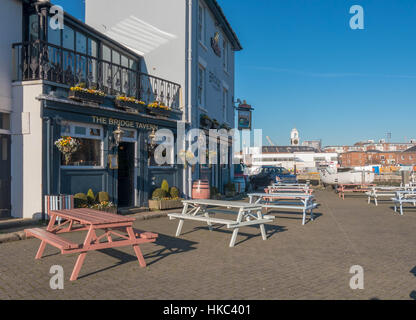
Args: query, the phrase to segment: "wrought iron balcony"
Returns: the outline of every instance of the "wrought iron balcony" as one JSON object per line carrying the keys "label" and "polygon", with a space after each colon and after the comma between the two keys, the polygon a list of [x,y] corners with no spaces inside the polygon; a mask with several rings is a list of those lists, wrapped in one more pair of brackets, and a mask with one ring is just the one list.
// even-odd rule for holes
{"label": "wrought iron balcony", "polygon": [[45,42],[39,40],[31,42],[13,44],[14,69],[14,81],[45,80],[70,86],[83,83],[89,88],[95,88],[101,90],[110,95],[115,95],[119,94],[134,97],[148,104],[155,101],[161,102],[174,110],[180,110],[180,94],[181,86],[173,82],[146,74],[126,66],[116,64]]}

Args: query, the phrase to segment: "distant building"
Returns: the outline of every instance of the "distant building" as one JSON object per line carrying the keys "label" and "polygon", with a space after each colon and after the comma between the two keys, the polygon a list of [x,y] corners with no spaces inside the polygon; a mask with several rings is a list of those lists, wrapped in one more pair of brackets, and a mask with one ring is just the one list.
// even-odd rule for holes
{"label": "distant building", "polygon": [[408,143],[393,143],[385,142],[384,140],[380,140],[378,143],[373,140],[367,140],[369,141],[355,143],[353,146],[327,146],[323,148],[323,152],[336,152],[340,154],[342,153],[349,152],[360,151],[364,152],[374,150],[374,151],[389,152],[400,151],[404,151],[416,145],[416,141],[412,140]]}
{"label": "distant building", "polygon": [[242,159],[247,164],[249,163],[253,168],[263,166],[272,166],[283,167],[289,170],[293,170],[295,168],[300,171],[306,171],[309,169],[313,169],[324,166],[338,166],[338,153],[331,153],[319,152],[316,148],[305,146],[264,146],[260,152],[259,148],[249,148],[249,154],[239,154],[235,157]]}
{"label": "distant building", "polygon": [[320,140],[310,140],[308,141],[304,141],[302,142],[302,146],[306,146],[315,148],[316,150],[321,151],[322,149],[322,141]]}
{"label": "distant building", "polygon": [[295,128],[293,129],[292,129],[291,133],[291,137],[290,142],[292,146],[299,146],[300,144],[300,139],[298,130]]}
{"label": "distant building", "polygon": [[354,167],[372,165],[404,165],[408,166],[412,165],[416,165],[416,147],[413,147],[405,151],[393,151],[385,152],[376,150],[362,151],[351,151],[344,153],[340,154],[339,158],[341,166],[346,167]]}

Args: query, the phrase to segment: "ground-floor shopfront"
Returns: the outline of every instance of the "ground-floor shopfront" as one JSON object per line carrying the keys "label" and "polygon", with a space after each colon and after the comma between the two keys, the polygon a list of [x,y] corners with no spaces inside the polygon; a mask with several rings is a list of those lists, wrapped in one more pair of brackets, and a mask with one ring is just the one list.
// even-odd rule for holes
{"label": "ground-floor shopfront", "polygon": [[[111,200],[119,207],[137,207],[146,206],[152,191],[161,184],[162,180],[166,179],[170,186],[175,186],[183,190],[182,182],[183,166],[173,165],[159,166],[154,162],[149,134],[162,128],[169,129],[175,134],[177,129],[177,121],[168,119],[157,119],[143,115],[117,111],[106,108],[96,108],[50,100],[44,100],[43,107],[43,181],[43,194],[67,194],[86,193],[90,188],[95,193],[103,191],[108,193]],[[80,146],[67,163],[55,145],[55,141],[64,136],[70,136],[80,142]],[[119,143],[115,141],[114,133],[120,125],[122,133]]]}
{"label": "ground-floor shopfront", "polygon": [[10,134],[0,134],[0,218],[9,216],[11,207],[10,187],[11,177],[11,172],[10,165],[11,167],[10,150]]}

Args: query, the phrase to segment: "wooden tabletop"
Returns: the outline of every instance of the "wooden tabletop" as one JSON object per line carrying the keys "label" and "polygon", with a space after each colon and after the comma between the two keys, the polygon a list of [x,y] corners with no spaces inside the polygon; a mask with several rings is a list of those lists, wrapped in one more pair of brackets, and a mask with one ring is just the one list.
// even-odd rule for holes
{"label": "wooden tabletop", "polygon": [[204,199],[195,199],[193,200],[185,200],[181,201],[184,203],[188,203],[198,205],[215,206],[231,208],[245,208],[249,209],[262,207],[257,204],[251,204],[247,202],[229,201],[220,200]]}
{"label": "wooden tabletop", "polygon": [[70,220],[74,220],[78,221],[83,224],[93,225],[132,222],[136,220],[135,218],[131,218],[110,213],[86,208],[79,209],[63,210],[51,211],[51,214],[55,214],[59,217]]}
{"label": "wooden tabletop", "polygon": [[314,196],[309,194],[301,193],[249,193],[248,196],[260,197],[271,198],[300,198],[305,199],[310,198],[314,198]]}

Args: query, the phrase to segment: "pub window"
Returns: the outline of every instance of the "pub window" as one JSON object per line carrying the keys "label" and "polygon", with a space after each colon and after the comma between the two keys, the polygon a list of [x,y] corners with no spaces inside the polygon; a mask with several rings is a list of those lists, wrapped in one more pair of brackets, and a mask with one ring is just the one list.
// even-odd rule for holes
{"label": "pub window", "polygon": [[[171,167],[174,165],[172,164],[167,163],[163,164],[158,164],[155,160],[154,153],[159,144],[161,144],[166,141],[166,137],[165,136],[164,140],[156,142],[156,147],[154,148],[149,148],[148,155],[148,166],[151,167]],[[174,156],[175,146],[170,150],[171,154],[171,159],[174,159]],[[162,153],[162,156],[165,157],[167,156],[166,152],[169,152],[165,149]]]}
{"label": "pub window", "polygon": [[50,21],[50,17],[48,17],[48,43],[58,46],[61,46],[61,29],[57,28],[55,29],[51,28]]}
{"label": "pub window", "polygon": [[228,44],[226,39],[224,39],[223,42],[223,63],[224,71],[228,71]]}
{"label": "pub window", "polygon": [[74,40],[75,36],[74,31],[73,29],[66,25],[65,24],[63,31],[63,37],[62,42],[63,47],[70,50],[74,50]]}
{"label": "pub window", "polygon": [[198,105],[202,107],[204,105],[205,101],[205,69],[200,65],[199,64],[198,75]]}
{"label": "pub window", "polygon": [[204,45],[205,43],[205,9],[200,3],[199,7],[198,16],[198,38]]}
{"label": "pub window", "polygon": [[65,166],[64,157],[61,157],[61,166],[76,168],[76,167],[80,168],[103,167],[103,131],[102,127],[93,125],[69,123],[63,123],[61,129],[61,136],[69,136],[76,139],[80,143],[80,147],[76,152],[72,154],[69,164]]}
{"label": "pub window", "polygon": [[223,88],[223,118],[224,122],[227,122],[228,120],[227,114],[228,112],[228,90],[225,88]]}
{"label": "pub window", "polygon": [[1,113],[0,111],[0,129],[5,130],[10,130],[10,115],[5,113]]}

